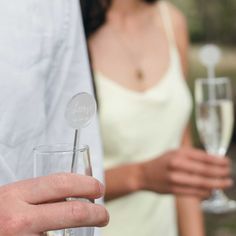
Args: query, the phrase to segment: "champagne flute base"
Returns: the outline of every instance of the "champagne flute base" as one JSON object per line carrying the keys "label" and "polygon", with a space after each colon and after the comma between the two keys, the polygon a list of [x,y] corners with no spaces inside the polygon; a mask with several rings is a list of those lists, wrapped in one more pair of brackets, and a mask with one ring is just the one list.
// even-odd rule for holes
{"label": "champagne flute base", "polygon": [[212,195],[211,198],[202,202],[202,207],[203,211],[207,213],[218,214],[228,213],[236,211],[236,201],[228,199],[228,198],[223,192],[219,190],[215,190]]}

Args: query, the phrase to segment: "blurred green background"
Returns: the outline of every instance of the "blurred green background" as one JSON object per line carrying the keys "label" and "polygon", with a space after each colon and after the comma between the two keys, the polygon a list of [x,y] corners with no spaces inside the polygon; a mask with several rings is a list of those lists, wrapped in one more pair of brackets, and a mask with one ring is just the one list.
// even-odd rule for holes
{"label": "blurred green background", "polygon": [[236,0],[170,0],[175,4],[184,12],[188,19],[191,38],[194,43],[199,42],[212,41],[220,43],[233,44],[236,42],[236,33],[235,35],[236,27],[236,17],[235,13],[236,9]]}
{"label": "blurred green background", "polygon": [[[200,63],[198,58],[199,50],[205,43],[213,43],[218,45],[222,51],[222,59],[217,68],[217,76],[226,76],[231,78],[234,95],[234,100],[236,103],[236,0],[171,0],[185,15],[187,17],[191,42],[191,46],[189,54],[190,61],[189,82],[190,89],[193,89],[194,79],[201,77],[206,77],[206,70]],[[236,236],[236,212],[230,214],[214,215],[206,214],[205,220],[206,226],[207,236]],[[230,148],[228,155],[233,159],[233,176],[236,184],[236,132],[234,131]],[[198,137],[195,126],[194,116],[192,117],[193,135],[195,146],[201,146]],[[227,195],[236,200],[236,186],[234,188],[227,190]]]}

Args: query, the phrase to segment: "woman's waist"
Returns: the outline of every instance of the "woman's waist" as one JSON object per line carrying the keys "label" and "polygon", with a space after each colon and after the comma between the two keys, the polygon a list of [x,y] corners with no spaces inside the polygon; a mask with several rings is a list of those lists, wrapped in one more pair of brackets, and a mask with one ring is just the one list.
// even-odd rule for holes
{"label": "woman's waist", "polygon": [[164,217],[167,216],[174,215],[175,209],[175,199],[173,195],[164,195],[151,192],[147,191],[141,191],[110,201],[106,202],[106,206],[111,215],[116,214],[114,215],[118,215],[120,214],[122,216],[131,214],[132,216],[137,218],[154,217],[154,218],[161,214],[163,218]]}

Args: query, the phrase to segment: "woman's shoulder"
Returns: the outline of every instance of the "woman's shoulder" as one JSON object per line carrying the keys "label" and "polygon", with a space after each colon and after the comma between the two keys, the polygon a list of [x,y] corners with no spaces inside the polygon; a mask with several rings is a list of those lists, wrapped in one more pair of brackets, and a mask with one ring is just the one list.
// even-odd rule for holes
{"label": "woman's shoulder", "polygon": [[186,18],[180,9],[179,9],[173,4],[168,1],[161,0],[158,4],[160,4],[161,10],[165,11],[167,12],[163,12],[170,18],[171,25],[171,29],[170,29],[173,33],[174,40],[175,40],[179,50],[181,51],[186,49],[188,44],[188,31],[187,22]]}
{"label": "woman's shoulder", "polygon": [[185,16],[181,10],[176,6],[168,1],[162,1],[161,5],[162,4],[166,4],[166,5],[168,8],[169,14],[171,18],[172,23],[174,32],[177,38],[178,38],[179,35],[183,34],[187,34],[188,29],[187,24],[187,20]]}
{"label": "woman's shoulder", "polygon": [[186,30],[187,26],[187,21],[185,16],[181,10],[176,6],[172,3],[168,1],[159,1],[161,2],[158,4],[163,4],[168,8],[169,14],[171,18],[174,30],[178,29],[178,33],[180,29]]}
{"label": "woman's shoulder", "polygon": [[[166,11],[165,14],[168,14],[171,21],[171,29],[169,29],[173,32],[173,36],[180,55],[182,66],[183,64],[183,69],[185,70],[187,66],[187,54],[189,42],[188,31],[187,22],[186,18],[180,9],[179,9],[174,5],[168,1],[160,1],[159,4],[160,2],[160,7],[163,7],[162,9]],[[161,5],[162,3],[164,5],[162,6]]]}

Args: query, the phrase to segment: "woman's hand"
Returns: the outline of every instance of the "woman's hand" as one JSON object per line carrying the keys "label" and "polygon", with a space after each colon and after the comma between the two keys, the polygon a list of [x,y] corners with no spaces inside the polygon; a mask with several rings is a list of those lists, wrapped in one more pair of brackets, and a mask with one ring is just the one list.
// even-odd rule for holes
{"label": "woman's hand", "polygon": [[213,189],[223,189],[232,186],[233,182],[229,176],[231,172],[230,167],[230,162],[228,158],[222,158],[206,154],[205,152],[194,149],[180,149],[180,150],[168,152],[160,157],[140,164],[140,173],[142,173],[140,181],[140,188],[144,190],[148,190],[160,193],[168,193],[188,195],[194,195],[203,198],[208,197]]}

